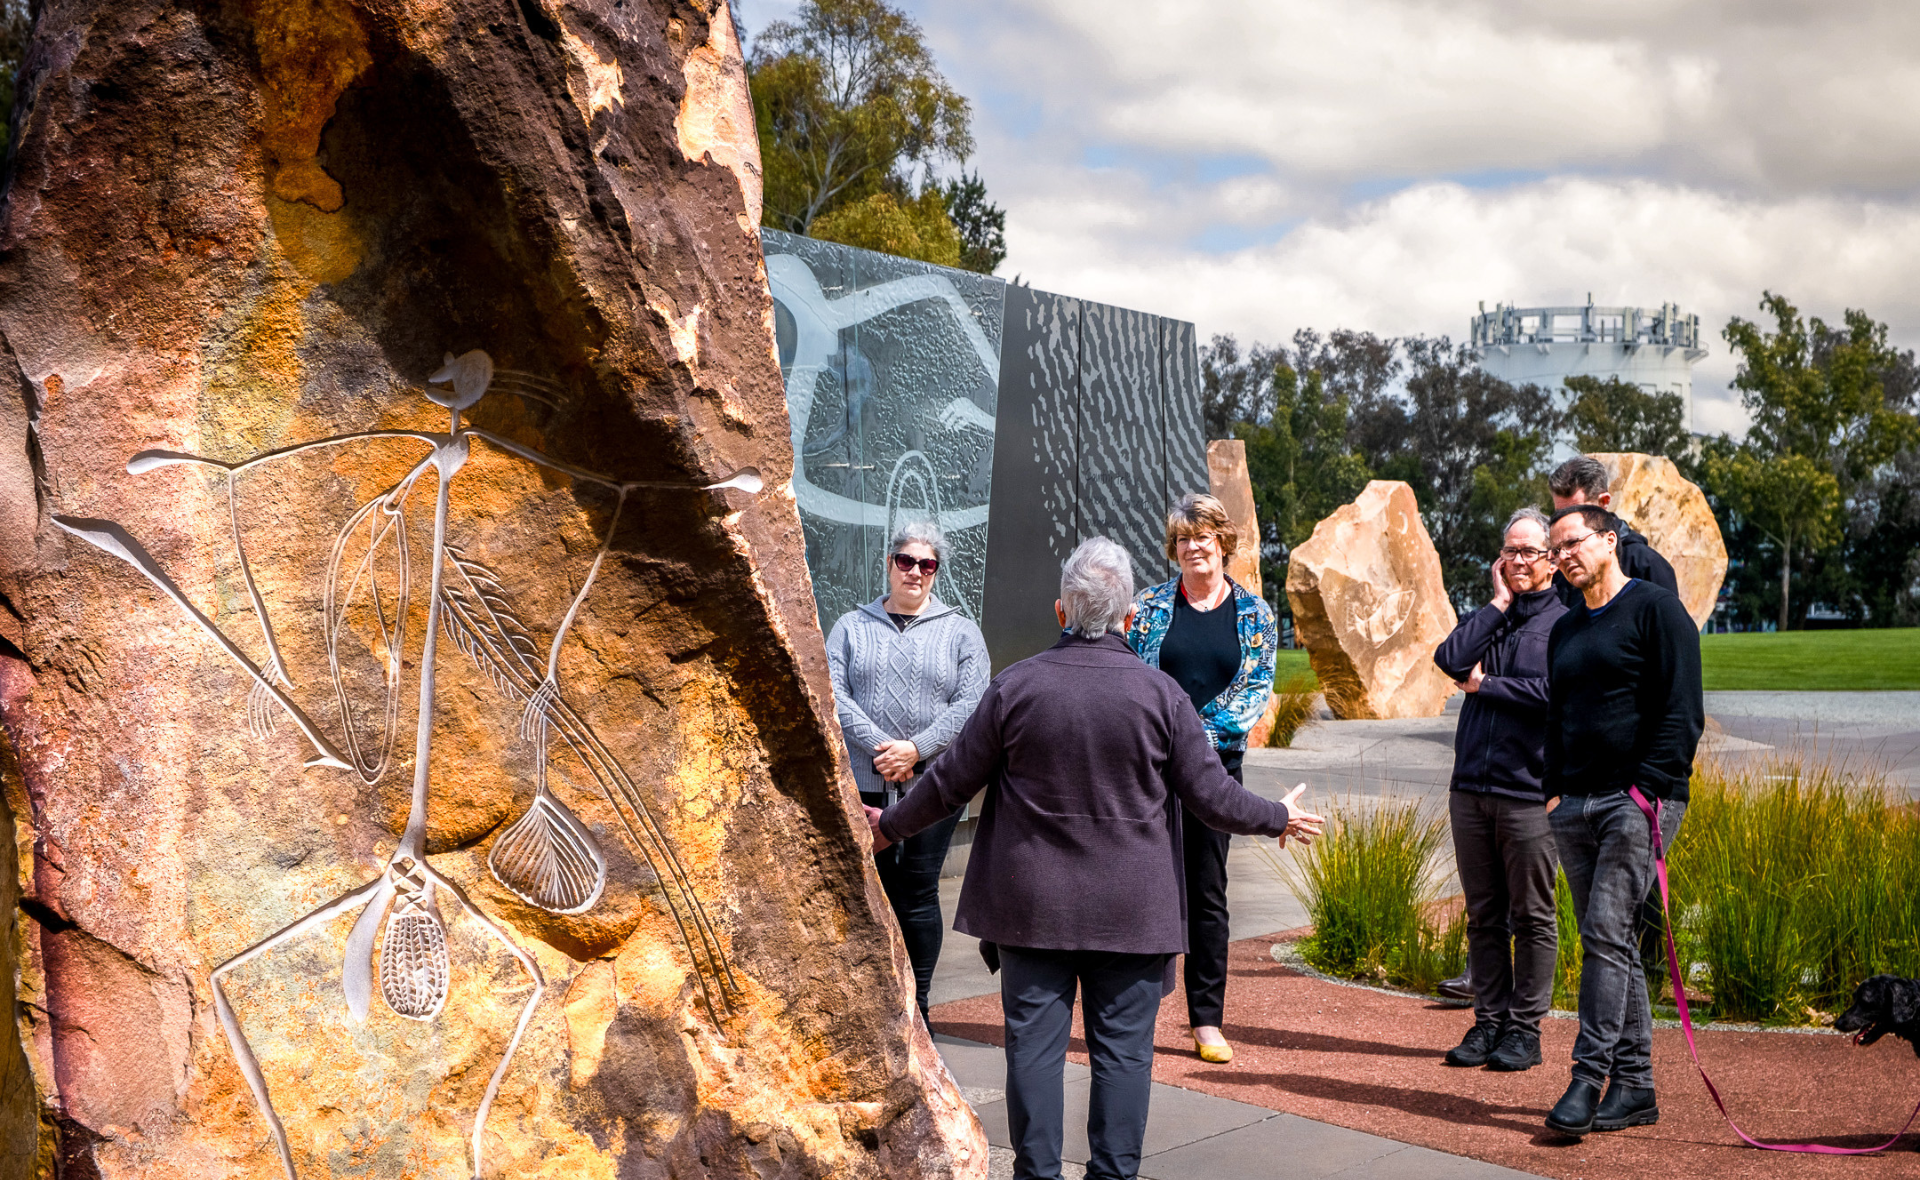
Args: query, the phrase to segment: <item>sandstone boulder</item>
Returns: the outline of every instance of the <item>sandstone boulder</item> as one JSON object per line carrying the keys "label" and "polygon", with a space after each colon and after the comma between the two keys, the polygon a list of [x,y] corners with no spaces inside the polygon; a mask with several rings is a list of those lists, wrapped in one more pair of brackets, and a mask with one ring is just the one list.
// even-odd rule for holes
{"label": "sandstone boulder", "polygon": [[793,460],[758,237],[758,164],[742,63],[725,4],[688,0],[53,0],[41,6],[24,67],[0,241],[0,777],[16,828],[0,898],[17,918],[19,1038],[1,1045],[0,1174],[119,1178],[779,1176],[985,1176],[985,1140],[923,1031],[842,753],[790,481]]}
{"label": "sandstone boulder", "polygon": [[1440,563],[1410,487],[1404,482],[1375,480],[1354,500],[1319,523],[1308,541],[1291,551],[1286,588],[1300,642],[1306,647],[1331,712],[1341,720],[1437,716],[1456,687],[1432,662],[1433,651],[1456,625],[1456,615],[1445,592]]}
{"label": "sandstone boulder", "polygon": [[1697,625],[1704,627],[1712,612],[1728,567],[1728,556],[1718,524],[1701,489],[1683,477],[1671,459],[1636,453],[1601,453],[1590,456],[1607,468],[1612,510],[1649,539],[1650,545],[1674,566],[1680,596]]}
{"label": "sandstone boulder", "polygon": [[1213,440],[1208,443],[1207,455],[1210,493],[1221,501],[1240,532],[1240,547],[1228,564],[1228,575],[1258,596],[1264,596],[1260,562],[1259,525],[1245,455],[1244,441],[1236,440]]}

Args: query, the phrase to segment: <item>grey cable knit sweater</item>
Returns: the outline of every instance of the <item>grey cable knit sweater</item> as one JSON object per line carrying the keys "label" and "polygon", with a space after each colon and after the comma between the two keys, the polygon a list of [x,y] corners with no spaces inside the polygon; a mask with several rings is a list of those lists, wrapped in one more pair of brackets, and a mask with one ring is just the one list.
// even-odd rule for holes
{"label": "grey cable knit sweater", "polygon": [[840,617],[826,641],[837,712],[858,786],[862,792],[887,793],[890,801],[913,783],[889,784],[873,769],[876,747],[894,740],[912,740],[923,761],[929,761],[947,748],[979,703],[991,678],[989,656],[978,625],[932,595],[923,610],[901,631],[886,614],[883,596]]}

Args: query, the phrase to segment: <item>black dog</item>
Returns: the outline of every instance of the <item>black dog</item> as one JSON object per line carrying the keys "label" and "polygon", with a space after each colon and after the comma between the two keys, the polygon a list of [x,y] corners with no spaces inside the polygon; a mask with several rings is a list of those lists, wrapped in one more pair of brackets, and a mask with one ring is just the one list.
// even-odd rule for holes
{"label": "black dog", "polygon": [[1857,987],[1851,1007],[1835,1020],[1834,1028],[1838,1031],[1855,1033],[1853,1040],[1856,1045],[1870,1045],[1888,1033],[1907,1039],[1913,1045],[1916,1055],[1920,1057],[1920,981],[1884,974],[1870,977]]}

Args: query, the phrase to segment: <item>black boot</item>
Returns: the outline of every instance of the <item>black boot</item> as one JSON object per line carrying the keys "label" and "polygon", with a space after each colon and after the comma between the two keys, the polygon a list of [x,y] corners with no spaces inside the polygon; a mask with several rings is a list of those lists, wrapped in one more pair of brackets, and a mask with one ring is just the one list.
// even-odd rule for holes
{"label": "black boot", "polygon": [[1610,1131],[1658,1123],[1659,1113],[1654,1090],[1625,1086],[1616,1080],[1610,1084],[1605,1097],[1593,1117],[1592,1129],[1596,1131]]}
{"label": "black boot", "polygon": [[1500,1025],[1490,1022],[1476,1022],[1459,1045],[1445,1054],[1445,1064],[1460,1067],[1478,1067],[1484,1065],[1499,1039]]}
{"label": "black boot", "polygon": [[1460,1004],[1471,1004],[1474,1000],[1470,972],[1463,972],[1460,976],[1440,981],[1436,986],[1436,992],[1440,998]]}
{"label": "black boot", "polygon": [[1539,1035],[1511,1024],[1504,1031],[1495,1047],[1488,1056],[1486,1066],[1489,1070],[1514,1072],[1520,1072],[1542,1063]]}
{"label": "black boot", "polygon": [[1599,1087],[1591,1083],[1575,1079],[1546,1118],[1545,1124],[1550,1130],[1580,1139],[1594,1129],[1595,1111],[1601,1095]]}

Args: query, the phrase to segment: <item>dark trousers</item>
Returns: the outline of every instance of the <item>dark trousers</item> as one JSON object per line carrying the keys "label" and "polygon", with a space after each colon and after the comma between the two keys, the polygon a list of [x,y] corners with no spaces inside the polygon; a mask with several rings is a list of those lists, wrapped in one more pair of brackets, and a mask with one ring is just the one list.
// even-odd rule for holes
{"label": "dark trousers", "polygon": [[[956,813],[898,844],[875,853],[876,867],[902,934],[915,977],[917,1002],[924,1021],[928,1014],[931,980],[942,948],[945,923],[940,907],[939,890],[940,874],[960,813]],[[864,802],[881,807],[885,796],[861,794]]]}
{"label": "dark trousers", "polygon": [[[1223,1022],[1230,926],[1227,898],[1227,861],[1232,836],[1212,829],[1182,805],[1182,825],[1189,950],[1182,964],[1190,1027],[1220,1027]],[[1236,761],[1226,764],[1233,778],[1244,785],[1243,771]]]}
{"label": "dark trousers", "polygon": [[[1640,912],[1654,874],[1650,829],[1645,816],[1625,793],[1591,796],[1565,796],[1548,819],[1569,884],[1584,951],[1579,1002],[1579,1030],[1573,1053],[1573,1079],[1604,1087],[1609,1079],[1634,1088],[1653,1089],[1651,1065],[1651,1011],[1646,977],[1639,961]],[[1687,805],[1669,802],[1662,806],[1661,825],[1669,844],[1679,829]]]}
{"label": "dark trousers", "polygon": [[1167,955],[1000,947],[1001,989],[1006,1031],[1007,1107],[1010,1134],[1015,1149],[1014,1180],[1060,1180],[1064,1125],[1064,1067],[1077,988],[1083,998],[1085,1032],[1092,1073],[1087,1131],[1091,1156],[1085,1173],[1089,1180],[1133,1180],[1138,1171],[1150,1097],[1155,1022],[1168,966]]}
{"label": "dark trousers", "polygon": [[1455,789],[1448,800],[1458,871],[1465,897],[1469,965],[1477,1021],[1518,1026],[1536,1035],[1551,1004],[1557,952],[1555,909],[1555,845],[1544,803]]}

